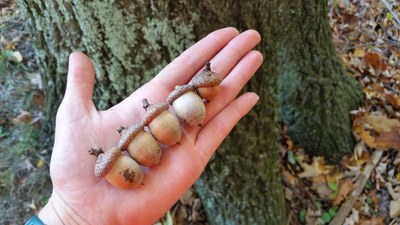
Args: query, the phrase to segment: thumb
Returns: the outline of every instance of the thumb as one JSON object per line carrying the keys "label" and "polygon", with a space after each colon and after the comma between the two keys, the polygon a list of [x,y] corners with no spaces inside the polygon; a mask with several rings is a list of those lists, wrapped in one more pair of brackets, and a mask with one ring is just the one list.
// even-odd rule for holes
{"label": "thumb", "polygon": [[94,66],[92,62],[89,57],[84,54],[80,52],[73,52],[69,57],[69,61],[68,72],[66,94],[65,92],[64,100],[66,103],[79,104],[80,106],[84,106],[93,105],[92,99],[93,95],[93,89],[95,81],[95,71]]}

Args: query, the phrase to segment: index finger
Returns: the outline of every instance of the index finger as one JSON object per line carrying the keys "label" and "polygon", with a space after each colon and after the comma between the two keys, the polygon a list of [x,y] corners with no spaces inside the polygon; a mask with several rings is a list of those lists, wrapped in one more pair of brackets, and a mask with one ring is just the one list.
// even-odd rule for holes
{"label": "index finger", "polygon": [[[215,31],[209,34],[205,37],[186,50],[162,70],[159,73],[159,74],[148,83],[133,93],[128,97],[107,111],[119,112],[117,113],[123,115],[127,112],[137,112],[138,106],[141,107],[141,99],[147,95],[144,90],[149,90],[156,89],[159,94],[158,98],[165,99],[169,92],[173,90],[176,85],[187,83],[193,76],[196,73],[212,58],[234,38],[239,34],[238,29],[231,27],[227,27]],[[130,121],[122,121],[126,123]]]}
{"label": "index finger", "polygon": [[230,27],[217,30],[211,33],[186,50],[178,57],[174,60],[161,71],[152,81],[163,86],[167,89],[174,89],[176,84],[184,84],[188,82],[196,72],[202,68],[205,64],[208,61],[212,58],[239,33],[237,29]]}
{"label": "index finger", "polygon": [[[226,27],[215,31],[211,33],[186,50],[162,70],[151,81],[140,88],[118,104],[108,110],[103,112],[104,116],[109,116],[115,119],[113,121],[118,121],[119,125],[109,124],[110,126],[117,127],[122,124],[131,124],[134,118],[139,118],[141,115],[140,111],[142,111],[141,104],[142,106],[141,99],[149,97],[147,93],[152,93],[152,89],[158,94],[150,97],[152,97],[151,101],[158,101],[160,98],[165,100],[170,91],[174,90],[175,86],[179,84],[186,84],[200,69],[233,39],[240,33],[236,28],[230,27]],[[121,115],[133,115],[129,117]]]}

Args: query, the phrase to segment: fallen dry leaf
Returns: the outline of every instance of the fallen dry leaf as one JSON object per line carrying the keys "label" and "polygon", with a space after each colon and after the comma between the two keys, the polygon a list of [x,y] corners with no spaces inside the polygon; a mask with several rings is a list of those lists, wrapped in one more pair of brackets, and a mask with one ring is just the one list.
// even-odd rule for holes
{"label": "fallen dry leaf", "polygon": [[392,148],[400,151],[400,135],[399,133],[400,121],[396,119],[392,119],[388,118],[384,115],[367,115],[360,117],[356,119],[353,124],[353,132],[371,148],[375,148],[381,150],[387,150]]}
{"label": "fallen dry leaf", "polygon": [[23,110],[20,110],[20,114],[16,117],[12,119],[12,122],[15,124],[28,124],[32,121],[32,117],[31,113],[28,112]]}
{"label": "fallen dry leaf", "polygon": [[385,71],[387,68],[387,66],[385,62],[381,59],[379,54],[377,53],[367,53],[364,57],[365,61],[375,68],[375,69],[379,69],[381,71]]}
{"label": "fallen dry leaf", "polygon": [[388,132],[381,133],[380,135],[375,138],[375,142],[377,150],[378,149],[393,149],[400,150],[400,138],[399,127],[392,127],[392,129]]}
{"label": "fallen dry leaf", "polygon": [[314,157],[312,163],[310,164],[308,164],[302,161],[299,161],[300,166],[302,167],[304,171],[298,174],[298,177],[302,178],[318,176],[319,175],[324,174],[324,175],[329,173],[333,168],[333,166],[329,166],[325,165],[325,162],[323,158],[321,157]]}
{"label": "fallen dry leaf", "polygon": [[346,219],[344,225],[354,225],[358,224],[359,220],[360,220],[359,215],[360,214],[359,211],[354,208],[352,208],[352,212],[351,213]]}
{"label": "fallen dry leaf", "polygon": [[367,54],[366,53],[363,48],[356,48],[353,54],[354,57],[363,57]]}
{"label": "fallen dry leaf", "polygon": [[293,187],[297,186],[298,182],[298,178],[293,175],[288,171],[287,170],[283,170],[281,174],[282,179],[285,184],[291,186],[289,187]]}
{"label": "fallen dry leaf", "polygon": [[330,174],[325,175],[326,182],[329,183],[329,182],[332,183],[336,183],[334,184],[338,183],[338,182],[344,175],[342,171],[341,171],[337,168],[336,168],[329,173]]}
{"label": "fallen dry leaf", "polygon": [[388,94],[385,96],[389,103],[395,107],[398,108],[400,108],[400,96],[396,94]]}
{"label": "fallen dry leaf", "polygon": [[284,190],[285,199],[289,201],[292,201],[293,199],[293,191],[289,188],[285,187]]}
{"label": "fallen dry leaf", "polygon": [[338,190],[337,194],[335,198],[332,202],[333,205],[339,205],[342,201],[346,199],[347,195],[354,189],[354,184],[351,179],[346,179],[342,181],[339,184]]}
{"label": "fallen dry leaf", "polygon": [[382,217],[380,216],[376,217],[368,218],[362,218],[359,223],[359,225],[384,225],[384,221]]}
{"label": "fallen dry leaf", "polygon": [[37,105],[44,109],[46,105],[45,99],[44,95],[42,91],[37,89],[37,90],[34,91],[32,99],[33,104]]}
{"label": "fallen dry leaf", "polygon": [[390,201],[390,217],[392,218],[400,216],[400,197],[399,199]]}
{"label": "fallen dry leaf", "polygon": [[330,196],[333,192],[334,191],[330,189],[328,185],[324,175],[320,175],[312,177],[312,182],[311,189],[316,191],[321,199],[329,199]]}
{"label": "fallen dry leaf", "polygon": [[373,190],[369,193],[369,198],[370,196],[371,201],[375,207],[375,209],[378,209],[379,207],[379,203],[380,199],[377,195],[377,190],[375,189]]}

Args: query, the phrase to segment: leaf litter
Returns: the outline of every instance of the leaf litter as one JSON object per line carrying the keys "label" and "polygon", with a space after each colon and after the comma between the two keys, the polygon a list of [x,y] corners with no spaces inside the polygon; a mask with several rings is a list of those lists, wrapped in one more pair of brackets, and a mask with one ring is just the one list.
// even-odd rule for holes
{"label": "leaf litter", "polygon": [[19,9],[15,0],[0,1],[0,102],[0,200],[0,224],[23,224],[32,214],[36,214],[47,201],[51,189],[48,168],[51,151],[42,144],[48,141],[41,138],[41,127],[43,123],[45,103],[40,76],[34,57],[32,35],[24,24],[25,19]]}
{"label": "leaf litter", "polygon": [[334,41],[338,54],[348,74],[359,81],[365,94],[365,100],[362,107],[351,112],[353,120],[353,133],[357,142],[352,155],[345,156],[337,165],[329,165],[322,156],[314,157],[306,155],[301,147],[295,146],[283,127],[283,132],[282,150],[283,158],[281,166],[282,178],[285,188],[285,195],[288,205],[290,214],[288,224],[298,224],[315,225],[320,224],[369,225],[400,224],[400,73],[400,24],[398,20],[400,16],[400,2],[393,0],[330,0],[330,6],[329,19]]}

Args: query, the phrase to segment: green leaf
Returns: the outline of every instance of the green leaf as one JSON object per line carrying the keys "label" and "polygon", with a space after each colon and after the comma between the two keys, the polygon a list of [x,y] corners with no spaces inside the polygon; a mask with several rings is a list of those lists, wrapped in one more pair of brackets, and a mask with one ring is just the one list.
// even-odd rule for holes
{"label": "green leaf", "polygon": [[299,219],[301,223],[305,223],[306,217],[306,210],[304,209],[300,211],[299,215]]}
{"label": "green leaf", "polygon": [[328,184],[327,182],[328,186],[332,191],[337,192],[338,191],[338,187],[336,183],[332,182],[328,182]]}
{"label": "green leaf", "polygon": [[314,202],[313,206],[312,207],[312,208],[314,211],[319,210],[322,206],[321,202],[318,201]]}
{"label": "green leaf", "polygon": [[5,50],[3,53],[4,56],[10,61],[15,63],[19,63],[22,62],[23,58],[21,53],[18,51]]}
{"label": "green leaf", "polygon": [[292,151],[288,151],[287,155],[289,163],[294,164],[296,164],[296,159]]}
{"label": "green leaf", "polygon": [[386,15],[386,19],[391,20],[395,17],[389,12],[387,12]]}
{"label": "green leaf", "polygon": [[329,194],[328,197],[331,201],[332,200],[336,198],[337,192],[333,192]]}
{"label": "green leaf", "polygon": [[4,127],[0,126],[0,138],[4,138],[8,137],[11,133],[7,131],[6,130]]}
{"label": "green leaf", "polygon": [[375,188],[375,183],[373,181],[369,180],[368,180],[365,186],[366,191],[367,190],[371,190]]}
{"label": "green leaf", "polygon": [[338,209],[334,208],[330,208],[328,211],[328,213],[332,216],[330,217],[334,217],[336,214],[336,210]]}
{"label": "green leaf", "polygon": [[173,225],[173,221],[172,216],[170,211],[168,211],[164,216],[164,220],[162,221],[162,225]]}
{"label": "green leaf", "polygon": [[373,202],[372,198],[368,196],[366,199],[366,201],[368,204],[372,204]]}
{"label": "green leaf", "polygon": [[324,223],[329,223],[331,221],[332,217],[328,212],[324,212],[326,213],[323,213],[321,219],[322,219]]}

